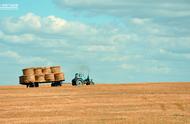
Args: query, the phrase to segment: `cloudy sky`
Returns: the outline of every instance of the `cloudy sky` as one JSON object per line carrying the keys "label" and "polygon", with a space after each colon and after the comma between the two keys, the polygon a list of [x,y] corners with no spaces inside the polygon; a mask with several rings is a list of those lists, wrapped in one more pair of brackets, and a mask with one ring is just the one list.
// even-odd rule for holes
{"label": "cloudy sky", "polygon": [[[190,0],[159,0],[155,1],[151,0],[42,0],[34,2],[34,0],[1,0],[0,5],[0,85],[13,84],[18,84],[18,76],[22,75],[22,69],[26,67],[41,66],[61,65],[66,77],[67,83],[71,80],[75,72],[85,72],[89,71],[95,82],[100,83],[113,83],[169,81],[190,81]],[[12,5],[12,8],[5,8],[6,4]]]}

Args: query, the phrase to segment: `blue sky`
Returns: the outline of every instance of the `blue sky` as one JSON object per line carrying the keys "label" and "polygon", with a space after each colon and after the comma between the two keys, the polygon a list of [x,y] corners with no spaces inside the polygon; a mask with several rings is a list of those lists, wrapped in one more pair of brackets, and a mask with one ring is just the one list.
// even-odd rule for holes
{"label": "blue sky", "polygon": [[18,84],[18,76],[22,75],[22,69],[26,67],[41,66],[61,65],[66,77],[67,83],[71,80],[75,72],[85,72],[89,71],[95,82],[100,83],[117,83],[140,82],[180,81],[189,81],[190,69],[190,10],[190,0],[159,0],[155,1],[149,0],[98,0],[46,0],[33,2],[35,0],[1,0],[0,4],[18,4],[18,9],[8,10],[0,9],[0,78],[1,80],[0,85],[5,85]]}

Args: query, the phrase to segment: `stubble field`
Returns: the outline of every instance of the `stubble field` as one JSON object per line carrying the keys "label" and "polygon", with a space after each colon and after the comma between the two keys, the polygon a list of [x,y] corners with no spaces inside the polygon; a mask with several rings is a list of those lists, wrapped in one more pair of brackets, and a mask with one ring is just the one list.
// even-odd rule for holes
{"label": "stubble field", "polygon": [[41,124],[39,123],[48,124],[92,124],[155,124],[190,124],[190,83],[185,83],[180,82],[176,83],[154,83],[132,84],[99,84],[92,86],[84,86],[74,87],[68,84],[63,85],[62,87],[58,87],[42,86],[38,88],[25,88],[25,86],[0,86],[0,124],[8,123],[13,124],[29,124],[27,123],[36,124]]}

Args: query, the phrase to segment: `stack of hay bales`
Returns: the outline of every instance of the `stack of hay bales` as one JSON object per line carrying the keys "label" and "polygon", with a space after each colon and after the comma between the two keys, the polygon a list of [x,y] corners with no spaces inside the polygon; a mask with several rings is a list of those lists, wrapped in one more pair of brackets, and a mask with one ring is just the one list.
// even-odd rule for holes
{"label": "stack of hay bales", "polygon": [[41,67],[31,68],[27,68],[23,69],[23,76],[20,76],[19,78],[20,84],[35,83],[35,82],[42,83],[50,82],[63,81],[65,80],[64,75],[63,71],[62,73],[61,71],[61,67],[59,66],[53,66],[51,67]]}
{"label": "stack of hay bales", "polygon": [[21,76],[19,77],[20,83],[21,84],[28,83],[35,82],[35,80],[34,69],[32,68],[25,68],[27,69],[23,69],[23,76]]}

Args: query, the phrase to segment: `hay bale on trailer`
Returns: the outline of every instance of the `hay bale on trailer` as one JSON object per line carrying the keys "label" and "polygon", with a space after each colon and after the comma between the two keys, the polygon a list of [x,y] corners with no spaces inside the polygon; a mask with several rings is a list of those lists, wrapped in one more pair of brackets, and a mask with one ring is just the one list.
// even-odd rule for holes
{"label": "hay bale on trailer", "polygon": [[23,75],[34,75],[34,68],[26,68],[21,71],[23,71]]}
{"label": "hay bale on trailer", "polygon": [[42,68],[42,73],[45,74],[50,74],[51,72],[51,68],[49,67],[46,67]]}
{"label": "hay bale on trailer", "polygon": [[45,79],[43,74],[38,74],[40,75],[35,75],[35,82],[45,82]]}
{"label": "hay bale on trailer", "polygon": [[51,82],[55,81],[54,74],[52,73],[48,73],[50,74],[45,74],[45,79],[47,82]]}
{"label": "hay bale on trailer", "polygon": [[59,66],[51,66],[53,67],[49,67],[51,68],[51,72],[54,73],[60,73],[61,71],[61,67]]}
{"label": "hay bale on trailer", "polygon": [[54,75],[55,81],[50,85],[53,86],[61,86],[62,85],[62,81],[64,81],[65,80],[64,75],[63,73],[54,73]]}
{"label": "hay bale on trailer", "polygon": [[56,73],[54,74],[55,80],[56,81],[60,81],[65,80],[64,75],[63,73]]}
{"label": "hay bale on trailer", "polygon": [[20,78],[20,82],[21,84],[25,83],[28,84],[26,83],[31,83],[35,82],[35,76],[33,75],[22,75],[24,76],[20,76],[19,80]]}
{"label": "hay bale on trailer", "polygon": [[34,73],[35,75],[39,75],[43,74],[42,71],[42,67],[36,67],[38,68],[34,68]]}

